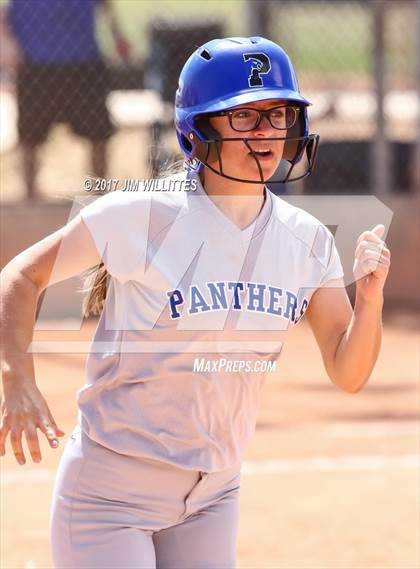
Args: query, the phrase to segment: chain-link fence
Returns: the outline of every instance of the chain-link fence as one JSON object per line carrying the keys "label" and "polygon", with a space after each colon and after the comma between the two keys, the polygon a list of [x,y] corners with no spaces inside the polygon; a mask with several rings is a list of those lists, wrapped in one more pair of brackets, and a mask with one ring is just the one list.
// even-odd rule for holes
{"label": "chain-link fence", "polygon": [[87,175],[105,176],[109,179],[141,178],[151,174],[159,165],[180,157],[174,134],[172,107],[178,74],[182,64],[195,47],[211,38],[232,35],[262,35],[280,43],[290,55],[298,74],[301,91],[313,104],[310,108],[311,131],[322,135],[317,164],[312,175],[301,183],[287,186],[289,193],[361,193],[389,191],[412,192],[418,185],[418,146],[417,142],[420,9],[418,1],[239,0],[200,2],[186,0],[145,2],[128,0],[12,0],[2,2],[1,109],[2,199],[13,200],[29,195],[72,195],[83,192],[83,184]]}
{"label": "chain-link fence", "polygon": [[347,192],[362,193],[373,191],[380,193],[385,189],[406,192],[415,187],[415,165],[418,112],[418,59],[419,5],[415,2],[393,1],[367,2],[338,2],[285,1],[269,4],[268,34],[281,43],[290,54],[298,70],[302,89],[314,103],[310,110],[312,129],[320,133],[321,143],[316,171],[304,186],[307,190],[325,193]]}

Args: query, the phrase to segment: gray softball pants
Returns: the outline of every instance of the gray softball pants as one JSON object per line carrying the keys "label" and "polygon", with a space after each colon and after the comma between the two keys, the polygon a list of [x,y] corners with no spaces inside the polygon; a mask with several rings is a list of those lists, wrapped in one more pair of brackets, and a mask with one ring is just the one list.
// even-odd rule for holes
{"label": "gray softball pants", "polygon": [[236,565],[236,547],[239,517],[240,466],[229,470],[207,473],[201,471],[182,469],[164,462],[119,454],[94,442],[77,426],[68,440],[62,456],[54,486],[50,527],[54,569],[234,569]]}

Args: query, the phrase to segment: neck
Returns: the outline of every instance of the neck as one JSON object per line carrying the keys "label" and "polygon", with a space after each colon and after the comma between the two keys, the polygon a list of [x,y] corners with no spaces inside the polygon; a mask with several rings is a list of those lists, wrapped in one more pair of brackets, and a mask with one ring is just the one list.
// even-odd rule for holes
{"label": "neck", "polygon": [[224,178],[208,169],[204,168],[200,174],[200,180],[205,191],[219,209],[238,226],[243,229],[250,225],[256,218],[259,214],[265,201],[265,188],[264,184],[246,184]]}

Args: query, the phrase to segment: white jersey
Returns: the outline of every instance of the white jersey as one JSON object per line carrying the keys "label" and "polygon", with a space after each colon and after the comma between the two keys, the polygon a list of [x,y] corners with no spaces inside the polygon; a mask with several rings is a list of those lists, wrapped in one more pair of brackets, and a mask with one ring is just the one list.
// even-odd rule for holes
{"label": "white jersey", "polygon": [[[165,180],[194,182],[196,190],[112,192],[87,205],[80,211],[111,276],[104,310],[101,315],[87,362],[87,384],[78,391],[79,417],[83,428],[90,438],[120,453],[165,461],[183,468],[213,472],[239,465],[255,428],[260,390],[268,374],[261,371],[261,363],[277,360],[288,329],[301,319],[315,290],[329,280],[343,277],[343,272],[332,234],[319,220],[266,190],[265,203],[256,220],[244,230],[235,225],[207,195],[195,173],[183,172]],[[221,369],[220,361],[232,364]]]}

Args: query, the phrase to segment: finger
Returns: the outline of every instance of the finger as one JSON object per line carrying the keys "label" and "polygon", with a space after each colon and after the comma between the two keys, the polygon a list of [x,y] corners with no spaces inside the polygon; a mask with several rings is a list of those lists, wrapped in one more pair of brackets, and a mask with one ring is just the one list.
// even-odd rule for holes
{"label": "finger", "polygon": [[377,243],[382,243],[382,241],[376,234],[371,232],[372,231],[363,231],[365,232],[361,233],[357,240],[357,244],[358,244],[362,241],[369,241]]}
{"label": "finger", "polygon": [[359,244],[362,240],[371,241],[378,243],[383,243],[383,242],[380,236],[376,233],[372,231],[365,231],[360,234],[360,235],[357,240],[357,244]]}
{"label": "finger", "polygon": [[376,235],[381,239],[385,232],[385,226],[382,224],[378,224],[372,229],[372,233]]}
{"label": "finger", "polygon": [[390,263],[389,259],[386,259],[382,257],[372,256],[368,255],[360,258],[355,262],[353,270],[356,281],[372,273],[385,273],[389,270]]}
{"label": "finger", "polygon": [[66,433],[56,425],[55,426],[55,432],[58,437],[62,437],[65,436]]}
{"label": "finger", "polygon": [[374,250],[364,250],[359,256],[356,260],[356,264],[357,262],[359,263],[371,259],[369,260],[374,260],[378,262],[381,262],[385,264],[390,264],[390,257],[385,254],[378,252]]}
{"label": "finger", "polygon": [[375,249],[364,249],[356,256],[355,261],[356,263],[370,258],[384,263],[390,265],[390,251],[378,251]]}
{"label": "finger", "polygon": [[11,430],[10,439],[12,448],[16,459],[19,464],[23,465],[26,461],[22,446],[22,439],[21,441],[22,429],[20,428],[15,428]]}
{"label": "finger", "polygon": [[49,419],[50,423],[53,427],[57,436],[61,437],[65,435],[65,431],[59,428],[56,422],[51,413],[51,411],[49,411]]}
{"label": "finger", "polygon": [[361,265],[362,271],[365,275],[367,275],[374,272],[378,269],[378,261],[373,259],[367,259],[363,261],[362,261]]}
{"label": "finger", "polygon": [[381,256],[378,261],[379,265],[378,264],[378,268],[382,269],[386,269],[388,270],[390,266],[390,259],[383,256]]}
{"label": "finger", "polygon": [[0,456],[4,456],[5,454],[5,444],[7,437],[7,435],[10,429],[9,424],[5,421],[3,421],[1,426],[0,429]]}
{"label": "finger", "polygon": [[373,259],[369,258],[362,261],[361,266],[362,271],[365,275],[373,273],[386,273],[388,270],[388,265],[380,260]]}
{"label": "finger", "polygon": [[65,431],[59,428],[50,410],[47,405],[48,412],[49,422],[53,427],[57,436],[61,437],[65,435]]}
{"label": "finger", "polygon": [[381,255],[391,258],[391,252],[382,241],[382,244],[374,243],[371,241],[361,241],[357,246],[354,255],[356,259],[365,251],[375,251]]}
{"label": "finger", "polygon": [[364,251],[369,250],[375,251],[379,253],[381,253],[384,247],[379,244],[378,244],[371,241],[362,240],[357,246],[355,252],[355,257],[358,258]]}
{"label": "finger", "polygon": [[358,259],[359,263],[369,259],[379,261],[381,258],[381,253],[375,250],[370,250],[366,249],[368,250],[363,250],[359,256]]}
{"label": "finger", "polygon": [[59,442],[54,428],[51,424],[47,419],[44,419],[38,426],[40,429],[45,435],[49,443],[52,448],[56,448],[59,446]]}
{"label": "finger", "polygon": [[41,461],[41,457],[42,458],[36,429],[33,425],[27,426],[24,430],[27,442],[28,448],[30,452],[33,461],[37,463]]}
{"label": "finger", "polygon": [[355,252],[356,257],[365,249],[373,250],[377,251],[386,256],[390,258],[391,254],[389,249],[383,241],[378,242],[374,242],[371,240],[362,240],[357,246]]}

